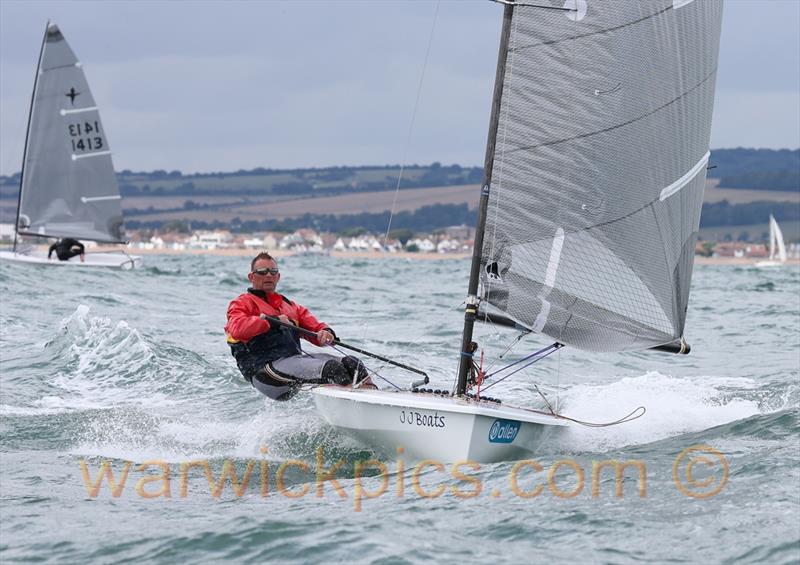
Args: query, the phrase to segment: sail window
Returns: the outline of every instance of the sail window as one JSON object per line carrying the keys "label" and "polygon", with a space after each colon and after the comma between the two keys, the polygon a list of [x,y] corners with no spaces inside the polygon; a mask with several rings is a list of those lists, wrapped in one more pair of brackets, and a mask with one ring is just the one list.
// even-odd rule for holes
{"label": "sail window", "polygon": [[501,270],[500,264],[496,261],[486,266],[486,270],[487,276],[490,280],[502,281],[502,276],[500,275],[508,269]]}

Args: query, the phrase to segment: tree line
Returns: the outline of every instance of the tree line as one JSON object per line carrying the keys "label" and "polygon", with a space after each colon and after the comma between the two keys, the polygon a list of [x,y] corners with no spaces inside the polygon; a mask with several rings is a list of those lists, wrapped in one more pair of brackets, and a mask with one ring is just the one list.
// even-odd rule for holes
{"label": "tree line", "polygon": [[795,150],[783,149],[779,150],[761,149],[736,148],[712,150],[709,166],[714,167],[708,170],[708,177],[720,179],[720,186],[726,188],[738,188],[756,190],[800,191],[800,149]]}
{"label": "tree line", "polygon": [[[275,194],[336,193],[370,190],[389,190],[395,188],[401,167],[397,165],[378,166],[348,166],[317,168],[277,169],[258,167],[251,170],[206,173],[184,174],[178,170],[157,170],[149,172],[137,172],[126,169],[116,174],[123,196],[168,196],[235,195],[245,193]],[[761,190],[800,191],[800,149],[713,149],[709,163],[708,177],[719,179],[722,187]],[[481,167],[463,167],[457,164],[447,165],[436,162],[429,165],[407,165],[399,188],[416,188],[480,183],[483,172]],[[16,198],[20,177],[20,172],[7,176],[0,175],[0,196]]]}
{"label": "tree line", "polygon": [[[382,233],[389,224],[390,212],[386,211],[379,213],[366,213],[343,215],[319,214],[307,214],[298,217],[285,219],[247,220],[235,218],[229,223],[218,221],[191,221],[192,229],[228,229],[232,231],[245,233],[262,231],[290,232],[303,228],[313,228],[318,231],[342,234],[354,230],[362,230],[374,233]],[[727,201],[703,204],[700,227],[736,226],[766,223],[770,213],[779,221],[800,221],[800,206],[791,202],[773,202],[763,201],[741,204],[731,204]],[[465,204],[436,204],[422,207],[414,211],[404,211],[393,214],[391,226],[396,229],[407,229],[416,232],[429,232],[456,225],[476,226],[477,211]],[[161,228],[166,224],[160,221],[143,222],[132,219],[125,222],[128,229]]]}
{"label": "tree line", "polygon": [[[242,220],[236,217],[229,223],[218,221],[191,221],[191,229],[229,229],[234,232],[247,233],[262,231],[290,232],[304,228],[312,228],[318,231],[341,234],[358,230],[376,233],[384,232],[389,224],[390,211],[378,213],[366,213],[345,215],[309,214],[293,218],[256,220]],[[422,207],[416,210],[395,213],[392,219],[392,226],[396,229],[407,229],[417,232],[428,232],[455,225],[464,225],[475,226],[477,215],[475,210],[470,210],[467,204],[436,204]],[[156,221],[140,221],[133,219],[126,221],[126,229],[162,229],[168,222]]]}

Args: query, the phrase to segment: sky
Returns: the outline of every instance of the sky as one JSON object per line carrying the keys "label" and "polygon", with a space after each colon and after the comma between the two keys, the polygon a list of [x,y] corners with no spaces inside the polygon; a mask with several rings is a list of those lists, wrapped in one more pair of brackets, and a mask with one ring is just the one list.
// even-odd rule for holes
{"label": "sky", "polygon": [[[57,23],[84,67],[105,126],[117,170],[181,170],[184,174],[259,168],[281,168],[431,163],[478,166],[483,163],[503,6],[486,0],[248,1],[74,1],[0,0],[0,174],[9,175],[20,169],[33,81],[46,20]],[[725,0],[711,147],[800,148],[800,0]]]}

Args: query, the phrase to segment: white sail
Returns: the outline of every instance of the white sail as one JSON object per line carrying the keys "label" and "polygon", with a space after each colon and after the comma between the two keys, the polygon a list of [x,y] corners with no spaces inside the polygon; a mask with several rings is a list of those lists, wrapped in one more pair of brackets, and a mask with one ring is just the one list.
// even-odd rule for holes
{"label": "white sail", "polygon": [[774,216],[770,215],[770,241],[769,245],[770,249],[770,260],[777,260],[784,263],[787,259],[785,244],[782,232]]}

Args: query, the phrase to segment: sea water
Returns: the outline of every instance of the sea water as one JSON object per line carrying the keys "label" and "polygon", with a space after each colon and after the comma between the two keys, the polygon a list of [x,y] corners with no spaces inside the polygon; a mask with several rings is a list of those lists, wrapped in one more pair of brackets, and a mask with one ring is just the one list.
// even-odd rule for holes
{"label": "sea water", "polygon": [[[643,405],[647,412],[636,420],[606,427],[572,426],[551,437],[529,461],[478,465],[407,461],[401,451],[387,459],[328,427],[316,413],[307,392],[284,404],[268,401],[243,381],[228,350],[223,330],[227,303],[247,287],[248,257],[146,256],[144,269],[132,272],[0,265],[2,300],[0,402],[0,561],[178,562],[262,561],[398,563],[497,562],[661,562],[792,563],[800,560],[800,425],[800,274],[795,266],[775,269],[698,265],[695,271],[685,336],[694,348],[688,357],[651,352],[599,355],[566,348],[486,392],[509,403],[542,407],[544,401],[533,385],[562,413],[587,423],[611,423]],[[466,260],[346,259],[304,257],[282,259],[280,290],[330,324],[344,341],[423,369],[432,376],[432,388],[451,389],[456,368],[468,268]],[[507,330],[481,326],[476,333],[487,366],[500,367],[548,344],[542,336],[522,338]],[[417,376],[365,357],[381,388],[406,387]]]}

